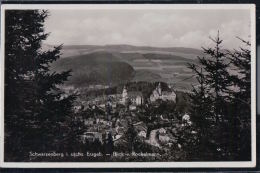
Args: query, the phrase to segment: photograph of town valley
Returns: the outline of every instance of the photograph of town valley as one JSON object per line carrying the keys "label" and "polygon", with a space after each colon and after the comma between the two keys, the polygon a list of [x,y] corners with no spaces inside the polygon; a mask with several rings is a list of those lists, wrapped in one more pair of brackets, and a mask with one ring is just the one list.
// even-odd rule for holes
{"label": "photograph of town valley", "polygon": [[60,9],[5,10],[5,38],[4,46],[5,58],[4,83],[4,162],[169,162],[214,161],[251,161],[251,21],[249,9],[165,9],[147,8],[132,8],[126,9],[114,8]]}

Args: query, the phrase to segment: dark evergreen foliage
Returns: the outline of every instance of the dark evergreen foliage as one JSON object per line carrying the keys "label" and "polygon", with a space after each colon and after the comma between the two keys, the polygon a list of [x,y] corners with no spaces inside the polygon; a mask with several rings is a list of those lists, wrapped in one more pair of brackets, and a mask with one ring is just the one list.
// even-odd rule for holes
{"label": "dark evergreen foliage", "polygon": [[245,46],[239,50],[234,50],[233,52],[229,52],[230,58],[231,63],[238,74],[231,74],[231,81],[235,89],[230,92],[230,96],[231,104],[233,112],[232,112],[235,117],[227,117],[232,121],[233,125],[232,131],[238,135],[231,137],[231,141],[237,141],[233,143],[235,149],[237,147],[237,155],[235,156],[239,159],[250,159],[251,157],[251,99],[251,53],[250,48],[251,44],[245,40],[238,38],[243,42]]}
{"label": "dark evergreen foliage", "polygon": [[128,146],[127,149],[129,153],[133,152],[134,150],[134,145],[136,141],[137,133],[132,123],[130,122],[129,121],[128,128],[125,134],[125,138],[127,142]]}
{"label": "dark evergreen foliage", "polygon": [[[189,66],[196,74],[199,85],[196,87],[193,86],[192,94],[190,94],[191,103],[191,107],[190,111],[193,128],[197,131],[197,141],[186,145],[194,152],[189,152],[190,156],[198,160],[208,160],[212,158],[215,160],[250,160],[251,141],[250,133],[251,101],[251,79],[250,65],[251,59],[250,50],[243,48],[239,51],[236,50],[232,52],[221,49],[222,40],[220,39],[218,34],[216,39],[212,39],[216,46],[213,48],[203,49],[207,57],[198,57],[201,65],[189,64]],[[192,134],[186,133],[186,137],[191,138]],[[241,40],[249,46],[248,42]],[[246,143],[241,141],[247,141]]]}
{"label": "dark evergreen foliage", "polygon": [[5,13],[6,20],[5,31],[5,95],[5,161],[28,161],[29,151],[46,152],[56,150],[57,152],[64,141],[64,137],[69,131],[68,125],[72,118],[72,106],[75,96],[71,95],[64,97],[64,93],[59,89],[59,85],[63,84],[70,75],[70,71],[60,72],[62,73],[50,72],[49,68],[51,63],[57,60],[60,56],[61,46],[56,47],[52,50],[44,51],[41,49],[42,41],[46,39],[48,34],[44,32],[44,21],[48,16],[48,12],[44,10],[7,10]]}

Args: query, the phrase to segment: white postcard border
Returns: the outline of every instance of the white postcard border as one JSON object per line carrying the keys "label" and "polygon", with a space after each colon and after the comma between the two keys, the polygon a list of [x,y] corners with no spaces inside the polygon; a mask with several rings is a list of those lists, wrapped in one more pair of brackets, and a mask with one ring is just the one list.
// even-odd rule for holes
{"label": "white postcard border", "polygon": [[[70,4],[9,4],[2,4],[1,9],[1,60],[0,68],[1,72],[0,79],[1,83],[0,84],[1,89],[0,96],[1,100],[0,113],[1,119],[0,127],[1,131],[0,136],[0,167],[13,168],[241,168],[256,167],[256,41],[255,4],[84,4],[80,4],[76,5]],[[129,9],[135,10],[152,9],[156,10],[167,9],[184,9],[188,10],[193,9],[201,10],[210,9],[226,9],[230,10],[239,9],[245,9],[250,10],[251,18],[251,83],[251,105],[252,109],[251,114],[251,161],[245,161],[197,162],[4,162],[4,58],[5,24],[5,9],[76,9],[86,9],[90,10],[99,9]]]}

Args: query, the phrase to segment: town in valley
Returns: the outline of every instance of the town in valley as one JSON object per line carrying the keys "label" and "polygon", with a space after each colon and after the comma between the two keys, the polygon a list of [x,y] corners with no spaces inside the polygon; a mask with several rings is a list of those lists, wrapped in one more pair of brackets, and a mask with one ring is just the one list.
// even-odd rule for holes
{"label": "town in valley", "polygon": [[[178,131],[185,126],[189,126],[191,122],[188,114],[184,112],[180,115],[177,115],[177,112],[171,112],[176,105],[177,98],[176,91],[168,84],[160,82],[155,82],[151,84],[147,82],[132,82],[118,87],[118,89],[114,93],[110,91],[112,87],[105,85],[92,85],[88,87],[76,88],[72,86],[63,86],[64,93],[63,98],[70,94],[77,94],[78,100],[74,106],[75,118],[78,121],[83,123],[78,128],[83,130],[81,135],[79,135],[79,139],[82,145],[91,143],[100,147],[93,151],[99,152],[102,151],[102,145],[114,145],[108,147],[104,154],[111,155],[111,157],[130,156],[127,152],[134,153],[135,151],[133,145],[129,152],[128,147],[130,141],[127,141],[126,136],[130,127],[132,127],[135,134],[136,135],[134,140],[138,140],[153,149],[149,152],[159,152],[150,156],[151,160],[161,153],[165,153],[173,147],[181,149],[181,145],[178,141],[179,136]],[[132,89],[142,85],[147,86],[146,90],[152,90],[149,94],[145,96],[140,90]],[[94,92],[97,90],[102,90],[103,94],[93,97],[86,96],[89,92]],[[126,150],[119,150],[122,148],[126,148]],[[89,152],[86,156],[90,156]]]}

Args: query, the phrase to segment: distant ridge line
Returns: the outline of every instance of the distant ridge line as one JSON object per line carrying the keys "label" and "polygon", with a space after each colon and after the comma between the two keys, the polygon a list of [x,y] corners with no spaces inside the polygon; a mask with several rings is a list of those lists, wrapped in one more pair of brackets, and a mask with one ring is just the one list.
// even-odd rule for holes
{"label": "distant ridge line", "polygon": [[[200,54],[204,53],[200,50],[195,48],[181,47],[163,47],[145,46],[137,46],[126,44],[118,44],[94,45],[65,45],[64,43],[63,48],[64,49],[83,49],[92,50],[99,49],[103,49],[106,51],[142,51],[140,50],[149,51],[158,51],[177,52],[181,52],[191,54]],[[45,44],[47,48],[48,47],[53,47],[54,45]]]}

